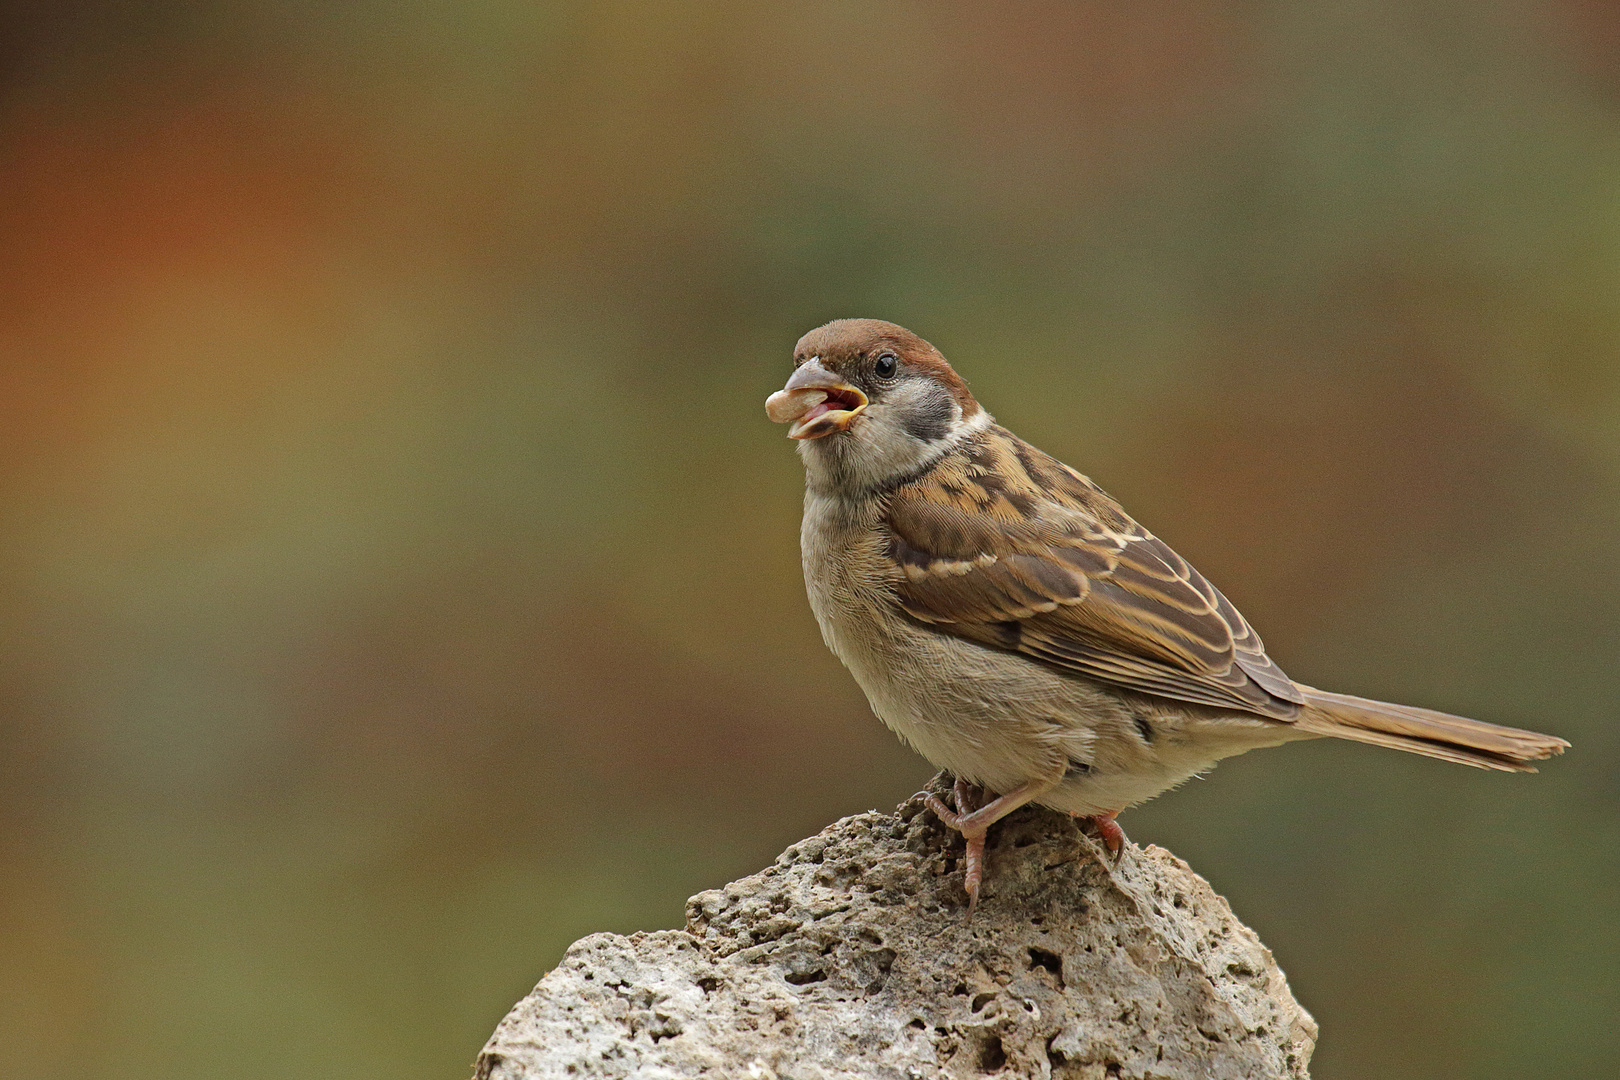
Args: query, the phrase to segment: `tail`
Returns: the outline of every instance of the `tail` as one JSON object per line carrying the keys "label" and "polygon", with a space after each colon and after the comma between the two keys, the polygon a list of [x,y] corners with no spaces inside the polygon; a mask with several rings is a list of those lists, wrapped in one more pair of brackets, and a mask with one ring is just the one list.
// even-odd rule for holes
{"label": "tail", "polygon": [[1536,772],[1529,763],[1559,754],[1571,744],[1560,738],[1525,730],[1500,726],[1440,712],[1327,692],[1301,685],[1306,704],[1296,722],[1298,730],[1399,749],[1470,766],[1505,771]]}

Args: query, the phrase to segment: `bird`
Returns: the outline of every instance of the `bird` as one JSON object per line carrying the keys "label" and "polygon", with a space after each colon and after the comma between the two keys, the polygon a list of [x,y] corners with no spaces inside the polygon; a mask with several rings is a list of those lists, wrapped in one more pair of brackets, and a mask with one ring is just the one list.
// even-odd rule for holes
{"label": "bird", "polygon": [[863,690],[876,716],[922,756],[954,778],[953,807],[931,792],[917,793],[934,815],[965,838],[964,883],[970,918],[979,901],[987,829],[1026,802],[1041,804],[1085,820],[1117,863],[1126,843],[1116,815],[1246,751],[1303,739],[1339,737],[1486,769],[1520,772],[1570,746],[1564,739],[1425,709],[1324,691],[1291,680],[1268,655],[1260,637],[1228,599],[1188,562],[1137,522],[1092,480],[997,424],[937,348],[912,332],[882,319],[840,319],[809,331],[797,343],[787,384],[765,401],[768,418],[787,425],[807,474],[800,547],[808,600],[826,643]]}

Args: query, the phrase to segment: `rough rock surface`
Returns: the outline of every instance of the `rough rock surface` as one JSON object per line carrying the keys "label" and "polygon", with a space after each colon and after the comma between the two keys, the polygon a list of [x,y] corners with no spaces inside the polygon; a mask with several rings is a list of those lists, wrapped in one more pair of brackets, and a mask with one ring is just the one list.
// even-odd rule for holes
{"label": "rough rock surface", "polygon": [[1099,847],[1067,817],[1037,807],[1022,810],[991,830],[987,880],[977,914],[969,921],[960,881],[961,842],[912,801],[893,815],[874,812],[850,817],[789,848],[769,869],[688,901],[686,930],[585,937],[501,1023],[478,1059],[475,1079],[677,1077],[823,1078],[1034,1077],[1139,1080],[1305,1077],[1318,1026],[1295,1000],[1270,953],[1203,879],[1163,849],[1129,847],[1117,869],[1102,865]]}

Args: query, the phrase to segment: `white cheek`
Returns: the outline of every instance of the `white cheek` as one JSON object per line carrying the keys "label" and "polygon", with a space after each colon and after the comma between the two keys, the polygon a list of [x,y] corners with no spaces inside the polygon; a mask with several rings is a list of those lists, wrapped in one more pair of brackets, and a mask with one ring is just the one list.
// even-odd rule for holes
{"label": "white cheek", "polygon": [[864,480],[871,481],[879,480],[912,470],[937,452],[931,444],[922,443],[904,431],[892,418],[879,415],[870,417],[870,421],[852,434],[860,450],[855,457]]}
{"label": "white cheek", "polygon": [[915,473],[945,453],[958,440],[989,425],[991,418],[981,409],[971,419],[963,420],[959,404],[951,402],[952,414],[943,437],[925,442],[907,432],[899,417],[920,402],[927,388],[903,388],[889,401],[870,405],[848,432],[800,445],[813,487],[862,491],[884,487],[901,477]]}

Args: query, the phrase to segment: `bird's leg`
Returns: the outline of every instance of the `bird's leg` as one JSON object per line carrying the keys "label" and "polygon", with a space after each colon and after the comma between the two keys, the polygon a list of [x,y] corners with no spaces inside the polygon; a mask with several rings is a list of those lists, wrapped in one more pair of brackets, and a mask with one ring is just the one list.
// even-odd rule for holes
{"label": "bird's leg", "polygon": [[[964,874],[964,887],[970,898],[969,919],[975,911],[983,875],[986,834],[979,834],[972,837],[965,837]],[[954,781],[953,790],[956,812],[960,815],[970,814],[976,809],[981,790],[958,776]]]}
{"label": "bird's leg", "polygon": [[[924,791],[917,794],[941,822],[964,835],[968,851],[965,861],[965,886],[970,898],[970,916],[975,908],[982,876],[984,844],[986,833],[991,825],[1042,794],[1061,780],[1067,770],[1067,762],[1062,762],[1053,774],[1033,780],[1005,794],[999,795],[984,806],[963,812],[953,811],[931,792]],[[959,778],[955,792],[960,811],[965,805],[961,801],[965,788]]]}
{"label": "bird's leg", "polygon": [[1116,867],[1123,857],[1123,850],[1127,839],[1122,829],[1115,820],[1120,811],[1116,810],[1105,814],[1086,817],[1098,834],[1100,839],[1111,856]]}
{"label": "bird's leg", "polygon": [[1054,776],[1031,781],[1005,794],[1000,795],[987,804],[968,813],[960,814],[953,811],[931,792],[923,791],[914,796],[922,799],[929,808],[943,823],[967,836],[984,834],[990,826],[1049,789],[1062,777],[1062,772]]}

